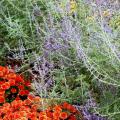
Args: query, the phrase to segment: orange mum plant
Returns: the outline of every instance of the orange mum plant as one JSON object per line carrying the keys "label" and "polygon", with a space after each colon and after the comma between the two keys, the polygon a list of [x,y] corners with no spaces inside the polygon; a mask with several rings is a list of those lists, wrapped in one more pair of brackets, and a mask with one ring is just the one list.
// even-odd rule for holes
{"label": "orange mum plant", "polygon": [[71,105],[67,103],[66,102],[60,105],[55,105],[54,107],[50,107],[45,110],[42,110],[41,98],[36,96],[28,95],[28,98],[25,100],[24,101],[20,100],[15,100],[10,103],[4,103],[3,106],[0,107],[0,120],[77,120],[77,117],[76,117],[79,113],[74,106]]}
{"label": "orange mum plant", "polygon": [[8,102],[10,102],[14,100],[15,99],[26,99],[28,94],[29,94],[30,88],[30,83],[29,81],[25,81],[23,77],[20,75],[15,74],[13,71],[14,70],[11,70],[6,67],[4,67],[0,66],[0,104],[1,104],[7,101]]}

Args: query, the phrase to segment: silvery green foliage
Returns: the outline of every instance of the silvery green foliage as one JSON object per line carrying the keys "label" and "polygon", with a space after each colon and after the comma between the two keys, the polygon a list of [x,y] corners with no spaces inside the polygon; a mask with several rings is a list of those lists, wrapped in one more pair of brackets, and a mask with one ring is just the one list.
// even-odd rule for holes
{"label": "silvery green foliage", "polygon": [[[51,77],[51,72],[53,68],[53,67],[52,63],[48,62],[44,57],[44,56],[39,57],[36,55],[35,54],[36,59],[35,62],[32,63],[31,68],[33,68],[29,70],[29,71],[33,77],[33,82],[32,84],[34,88],[35,89],[37,94],[40,94],[47,91],[49,88],[50,90],[51,85],[52,87],[54,83],[52,76]],[[42,95],[45,97],[48,95]]]}

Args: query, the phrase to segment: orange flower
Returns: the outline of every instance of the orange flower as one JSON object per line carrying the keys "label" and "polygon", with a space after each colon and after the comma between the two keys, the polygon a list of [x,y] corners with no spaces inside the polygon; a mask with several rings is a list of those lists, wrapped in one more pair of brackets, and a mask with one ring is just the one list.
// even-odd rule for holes
{"label": "orange flower", "polygon": [[0,77],[3,77],[4,75],[2,71],[0,71]]}
{"label": "orange flower", "polygon": [[16,93],[18,91],[14,88],[12,88],[11,91],[12,93]]}
{"label": "orange flower", "polygon": [[31,85],[32,84],[28,81],[27,81],[23,84],[27,87],[30,87]]}
{"label": "orange flower", "polygon": [[13,120],[16,119],[14,120],[19,119],[21,118],[21,115],[17,112],[16,111],[13,115]]}
{"label": "orange flower", "polygon": [[21,100],[17,100],[18,107],[19,106],[25,105],[23,104],[25,103]]}
{"label": "orange flower", "polygon": [[14,99],[16,100],[20,100],[20,97],[18,96]]}
{"label": "orange flower", "polygon": [[51,118],[47,117],[42,120],[53,120]]}
{"label": "orange flower", "polygon": [[0,96],[0,103],[3,103],[5,100],[3,96]]}
{"label": "orange flower", "polygon": [[16,74],[14,73],[10,73],[8,74],[7,75],[7,79],[15,79],[16,78]]}
{"label": "orange flower", "polygon": [[0,71],[4,70],[3,69],[2,65],[1,67],[0,65]]}
{"label": "orange flower", "polygon": [[69,104],[66,102],[63,103],[63,108],[66,109],[67,108]]}
{"label": "orange flower", "polygon": [[4,80],[0,81],[0,85],[1,85],[5,82],[3,81]]}
{"label": "orange flower", "polygon": [[12,108],[16,107],[17,103],[18,100],[14,100],[11,104],[11,107],[14,107]]}
{"label": "orange flower", "polygon": [[15,86],[15,80],[13,79],[9,79],[10,86]]}
{"label": "orange flower", "polygon": [[24,105],[22,106],[21,106],[19,110],[21,111],[25,111],[27,114],[31,111],[30,106],[26,106]]}
{"label": "orange flower", "polygon": [[77,112],[77,109],[73,106],[72,105],[67,103],[68,102],[64,102],[63,105],[63,109],[66,109],[73,113]]}
{"label": "orange flower", "polygon": [[29,90],[23,90],[25,91],[25,95],[28,95],[29,94]]}
{"label": "orange flower", "polygon": [[61,112],[60,114],[60,118],[64,120],[65,119],[67,119],[68,115],[66,112]]}
{"label": "orange flower", "polygon": [[9,82],[5,82],[5,83],[1,85],[1,89],[4,90],[11,88],[10,87],[10,83]]}
{"label": "orange flower", "polygon": [[19,75],[16,76],[16,80],[18,83],[22,82],[20,83],[24,83],[24,79]]}
{"label": "orange flower", "polygon": [[31,112],[28,114],[28,118],[31,119],[38,117],[37,116],[36,112]]}
{"label": "orange flower", "polygon": [[1,90],[0,92],[0,96],[4,96],[5,91]]}
{"label": "orange flower", "polygon": [[36,96],[31,95],[30,93],[28,96],[28,99],[32,101],[33,101],[35,97]]}
{"label": "orange flower", "polygon": [[40,112],[39,116],[39,120],[43,120],[48,117],[47,116],[46,112],[42,112],[44,111]]}
{"label": "orange flower", "polygon": [[53,118],[58,119],[60,115],[60,112],[56,111],[54,112],[53,113]]}
{"label": "orange flower", "polygon": [[0,71],[4,73],[3,74],[7,73],[8,75],[9,72],[7,68],[5,67],[0,66]]}
{"label": "orange flower", "polygon": [[61,106],[60,105],[56,105],[53,109],[55,111],[61,112],[62,110]]}
{"label": "orange flower", "polygon": [[39,116],[39,120],[54,120],[50,118],[44,115],[45,116]]}
{"label": "orange flower", "polygon": [[5,103],[4,102],[3,107],[9,107],[10,109],[10,103]]}
{"label": "orange flower", "polygon": [[26,111],[19,111],[20,116],[22,117],[26,117],[27,115]]}
{"label": "orange flower", "polygon": [[68,110],[73,113],[77,112],[76,108],[73,106],[69,104],[67,107]]}
{"label": "orange flower", "polygon": [[27,105],[31,105],[32,103],[32,101],[28,99],[26,99],[25,101],[24,99],[24,104]]}
{"label": "orange flower", "polygon": [[23,104],[22,100],[15,100],[11,103],[11,107],[15,108],[16,109],[20,108],[24,103]]}
{"label": "orange flower", "polygon": [[19,95],[24,96],[25,95],[25,91],[23,90],[22,89],[19,93]]}
{"label": "orange flower", "polygon": [[3,106],[2,111],[4,114],[8,113],[10,110],[10,106]]}
{"label": "orange flower", "polygon": [[37,97],[34,97],[33,101],[35,102],[33,103],[40,103],[41,100],[39,96],[35,96]]}
{"label": "orange flower", "polygon": [[48,111],[49,112],[46,112],[48,117],[51,118],[53,118],[53,113]]}
{"label": "orange flower", "polygon": [[28,95],[29,93],[29,91],[27,90],[21,90],[19,93],[19,95],[24,96],[24,95]]}
{"label": "orange flower", "polygon": [[35,104],[31,105],[32,112],[33,111],[37,111],[38,107],[38,105]]}
{"label": "orange flower", "polygon": [[18,87],[21,91],[22,89],[23,91],[24,87],[23,85],[19,85]]}
{"label": "orange flower", "polygon": [[47,116],[46,112],[44,111],[42,111],[42,113],[41,111],[39,115],[42,116]]}

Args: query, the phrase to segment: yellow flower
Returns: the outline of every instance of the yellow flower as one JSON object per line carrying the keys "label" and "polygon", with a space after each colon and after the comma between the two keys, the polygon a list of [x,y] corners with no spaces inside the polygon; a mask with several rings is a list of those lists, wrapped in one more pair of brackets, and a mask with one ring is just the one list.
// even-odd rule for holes
{"label": "yellow flower", "polygon": [[110,16],[110,14],[109,10],[105,10],[104,12],[103,10],[103,16],[106,17]]}
{"label": "yellow flower", "polygon": [[94,16],[89,16],[85,19],[88,21],[94,21]]}
{"label": "yellow flower", "polygon": [[74,0],[70,0],[70,13],[74,13],[76,11],[77,7],[76,1]]}
{"label": "yellow flower", "polygon": [[109,21],[109,25],[114,28],[118,28],[120,25],[120,16],[118,16],[120,15],[116,16]]}
{"label": "yellow flower", "polygon": [[116,26],[120,26],[120,19],[117,23],[116,21]]}

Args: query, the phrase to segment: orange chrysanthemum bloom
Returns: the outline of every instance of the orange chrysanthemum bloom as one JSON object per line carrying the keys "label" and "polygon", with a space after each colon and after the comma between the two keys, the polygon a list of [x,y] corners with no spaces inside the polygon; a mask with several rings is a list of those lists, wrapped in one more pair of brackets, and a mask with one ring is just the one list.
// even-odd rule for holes
{"label": "orange chrysanthemum bloom", "polygon": [[43,112],[40,112],[39,116],[39,120],[43,120],[47,118],[47,116],[46,112],[42,111]]}
{"label": "orange chrysanthemum bloom", "polygon": [[67,103],[68,102],[64,102],[62,108],[65,109],[66,109],[73,113],[77,112],[77,109],[73,106],[72,105]]}
{"label": "orange chrysanthemum bloom", "polygon": [[17,92],[16,88],[12,88],[11,91],[12,93],[16,93]]}
{"label": "orange chrysanthemum bloom", "polygon": [[20,119],[21,117],[21,116],[18,112],[14,112],[13,116],[13,120]]}
{"label": "orange chrysanthemum bloom", "polygon": [[0,92],[0,96],[4,96],[5,92],[6,91],[1,90]]}
{"label": "orange chrysanthemum bloom", "polygon": [[19,111],[26,111],[24,112],[29,113],[31,110],[30,106],[24,106],[26,105],[22,106],[19,108]]}
{"label": "orange chrysanthemum bloom", "polygon": [[8,82],[6,82],[2,84],[1,87],[2,90],[5,90],[10,88],[10,83]]}
{"label": "orange chrysanthemum bloom", "polygon": [[24,104],[27,105],[31,105],[33,102],[31,100],[27,99],[25,101],[24,99]]}
{"label": "orange chrysanthemum bloom", "polygon": [[5,100],[4,96],[0,96],[0,103],[3,103]]}
{"label": "orange chrysanthemum bloom", "polygon": [[64,102],[63,105],[63,109],[67,109],[67,108],[69,104],[66,102]]}
{"label": "orange chrysanthemum bloom", "polygon": [[26,111],[19,111],[20,116],[26,117],[27,115]]}
{"label": "orange chrysanthemum bloom", "polygon": [[33,111],[37,111],[38,107],[38,105],[36,104],[35,104],[31,105],[32,112]]}
{"label": "orange chrysanthemum bloom", "polygon": [[15,109],[17,109],[21,107],[24,103],[23,104],[22,100],[14,100],[11,104],[11,106]]}
{"label": "orange chrysanthemum bloom", "polygon": [[21,90],[24,90],[24,85],[20,85],[17,87]]}
{"label": "orange chrysanthemum bloom", "polygon": [[6,79],[16,79],[16,74],[14,73],[10,73],[6,75]]}
{"label": "orange chrysanthemum bloom", "polygon": [[4,74],[1,70],[0,72],[0,77],[3,77],[4,75]]}
{"label": "orange chrysanthemum bloom", "polygon": [[37,118],[37,113],[35,112],[31,112],[27,114],[29,115],[27,117],[32,120],[33,118]]}
{"label": "orange chrysanthemum bloom", "polygon": [[35,102],[33,103],[40,103],[41,101],[40,97],[39,96],[35,96],[37,97],[34,97],[33,101]]}
{"label": "orange chrysanthemum bloom", "polygon": [[3,107],[9,107],[10,109],[10,103],[5,103],[4,102]]}
{"label": "orange chrysanthemum bloom", "polygon": [[10,86],[15,86],[15,79],[9,79]]}
{"label": "orange chrysanthemum bloom", "polygon": [[56,111],[54,112],[53,113],[53,118],[58,119],[60,116],[60,112]]}
{"label": "orange chrysanthemum bloom", "polygon": [[24,83],[24,80],[22,76],[18,75],[16,77],[16,82],[20,83]]}
{"label": "orange chrysanthemum bloom", "polygon": [[19,93],[19,95],[24,96],[24,95],[28,95],[29,93],[29,91],[27,90],[21,90]]}
{"label": "orange chrysanthemum bloom", "polygon": [[62,110],[62,109],[60,105],[56,105],[53,109],[54,111],[61,112]]}
{"label": "orange chrysanthemum bloom", "polygon": [[0,77],[3,77],[4,75],[9,73],[8,69],[5,67],[0,66],[0,72],[1,74],[0,75],[3,75],[1,76]]}
{"label": "orange chrysanthemum bloom", "polygon": [[36,96],[31,95],[30,93],[27,98],[31,101],[33,101],[35,97]]}
{"label": "orange chrysanthemum bloom", "polygon": [[46,111],[46,113],[49,118],[53,118],[53,113],[49,111]]}
{"label": "orange chrysanthemum bloom", "polygon": [[65,119],[67,119],[68,115],[66,112],[61,112],[60,114],[60,118],[64,120]]}

